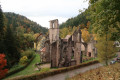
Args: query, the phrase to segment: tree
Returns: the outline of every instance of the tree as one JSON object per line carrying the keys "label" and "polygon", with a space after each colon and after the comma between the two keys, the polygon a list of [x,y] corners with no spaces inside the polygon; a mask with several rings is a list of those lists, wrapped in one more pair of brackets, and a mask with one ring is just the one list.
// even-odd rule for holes
{"label": "tree", "polygon": [[35,38],[32,33],[28,33],[30,34],[24,34],[24,44],[26,47],[27,48],[33,48],[33,46]]}
{"label": "tree", "polygon": [[8,67],[10,67],[14,64],[18,62],[20,57],[20,46],[17,36],[13,33],[12,29],[8,24],[7,29],[4,42],[6,42],[4,44],[6,48],[6,57],[8,61]]}
{"label": "tree", "polygon": [[6,52],[5,51],[4,39],[5,33],[5,29],[4,20],[3,11],[2,13],[1,4],[0,7],[0,53]]}
{"label": "tree", "polygon": [[88,42],[89,42],[91,37],[87,29],[88,28],[85,28],[81,30],[82,32],[82,38],[84,42],[83,43],[83,44],[85,48],[85,56],[87,54]]}
{"label": "tree", "polygon": [[61,29],[60,30],[60,37],[63,38],[64,38],[68,35],[72,35],[77,28],[78,27],[72,26],[74,27],[68,26],[70,27],[65,27]]}
{"label": "tree", "polygon": [[45,33],[49,30],[48,29],[44,27],[43,27],[35,22],[32,21],[28,19],[24,16],[17,14],[9,12],[4,12],[4,14],[8,21],[7,24],[10,25],[12,24],[13,26],[14,31],[17,29],[15,28],[22,26],[25,30],[26,33],[32,32],[37,33],[41,33],[39,32]]}
{"label": "tree", "polygon": [[83,29],[84,24],[86,26],[88,21],[90,20],[85,17],[89,15],[90,14],[85,13],[87,10],[86,11],[79,14],[75,17],[69,19],[64,23],[60,24],[60,28],[68,27],[67,28],[70,26],[73,27],[74,26],[78,27],[77,26],[81,25],[81,29]]}
{"label": "tree", "polygon": [[90,14],[91,22],[93,23],[91,23],[93,27],[93,32],[98,34],[99,35],[103,36],[105,35],[110,33],[108,33],[109,29],[114,29],[114,33],[112,30],[112,34],[110,31],[111,37],[111,39],[115,41],[115,40],[119,40],[120,42],[120,35],[119,37],[120,33],[120,24],[119,26],[120,22],[120,6],[119,8],[120,1],[118,0],[90,0],[90,7],[91,5],[90,10],[91,16]]}
{"label": "tree", "polygon": [[61,38],[65,38],[67,34],[68,36],[70,33],[68,28],[66,27],[62,28],[64,29],[60,29],[60,36]]}
{"label": "tree", "polygon": [[108,61],[114,57],[115,57],[115,53],[116,49],[114,45],[113,46],[114,42],[112,41],[109,40],[111,39],[106,40],[106,36],[107,38],[111,36],[109,35],[105,36],[107,35],[104,36],[102,37],[98,37],[97,40],[97,44],[96,45],[98,53],[98,57],[99,61],[105,63],[107,65],[108,65]]}
{"label": "tree", "polygon": [[[37,51],[37,47],[39,43],[39,40],[40,42],[43,36],[42,33],[36,33],[38,34],[34,34],[34,38],[35,38],[34,43],[34,47]],[[47,34],[46,33],[46,35],[47,35]]]}
{"label": "tree", "polygon": [[[97,47],[98,51],[98,56],[100,60],[100,61],[104,61],[106,64],[107,66],[108,64],[108,60],[112,58],[114,54],[113,50],[114,51],[115,51],[112,46],[113,46],[112,40],[113,41],[120,41],[120,35],[119,37],[120,33],[120,6],[119,8],[120,1],[118,0],[90,0],[90,11],[91,15],[90,13],[91,22],[93,30],[93,32],[97,34],[97,36],[100,36],[96,39],[98,39],[97,45],[98,49]],[[108,48],[109,46],[109,50]]]}
{"label": "tree", "polygon": [[0,54],[0,79],[2,79],[8,71],[9,70],[4,68],[7,64],[7,60],[5,58],[5,54]]}

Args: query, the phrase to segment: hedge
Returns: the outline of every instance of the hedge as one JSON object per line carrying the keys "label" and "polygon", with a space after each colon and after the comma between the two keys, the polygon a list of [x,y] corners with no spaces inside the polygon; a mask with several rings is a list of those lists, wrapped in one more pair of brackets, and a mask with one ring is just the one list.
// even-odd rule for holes
{"label": "hedge", "polygon": [[18,72],[25,69],[32,61],[35,57],[35,54],[30,60],[28,63],[21,67],[13,71],[7,73],[5,77],[5,78]]}
{"label": "hedge", "polygon": [[12,78],[8,80],[36,80],[44,78],[50,76],[54,75],[65,72],[70,71],[74,69],[75,69],[87,66],[97,63],[99,63],[99,61],[95,60],[90,62],[77,65],[68,67],[60,68],[52,71],[40,73],[37,73],[30,75],[18,77]]}

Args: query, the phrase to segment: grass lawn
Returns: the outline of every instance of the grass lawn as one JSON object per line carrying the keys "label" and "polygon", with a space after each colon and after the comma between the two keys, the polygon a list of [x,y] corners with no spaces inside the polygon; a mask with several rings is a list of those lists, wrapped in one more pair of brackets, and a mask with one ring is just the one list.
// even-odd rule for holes
{"label": "grass lawn", "polygon": [[50,68],[44,68],[39,71],[40,70],[34,70],[38,67],[35,66],[35,64],[40,62],[40,58],[39,54],[36,54],[36,56],[32,62],[30,63],[28,67],[27,67],[23,70],[19,72],[8,77],[7,76],[7,80],[9,78],[20,76],[29,75],[35,73],[41,72],[45,72],[50,70]]}
{"label": "grass lawn", "polygon": [[90,62],[96,60],[98,60],[98,58],[92,58],[94,59],[89,59],[89,60],[82,62],[85,63]]}

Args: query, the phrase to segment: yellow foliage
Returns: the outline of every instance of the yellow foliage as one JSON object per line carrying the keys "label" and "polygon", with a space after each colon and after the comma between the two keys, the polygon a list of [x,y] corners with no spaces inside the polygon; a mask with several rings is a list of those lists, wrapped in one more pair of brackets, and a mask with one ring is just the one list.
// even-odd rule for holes
{"label": "yellow foliage", "polygon": [[65,38],[67,34],[68,35],[71,35],[72,29],[71,27],[67,28],[68,27],[64,27],[64,28],[60,30],[60,36],[61,38]]}
{"label": "yellow foliage", "polygon": [[97,38],[97,42],[96,46],[97,48],[99,61],[104,62],[105,62],[106,66],[108,64],[108,60],[113,59],[111,58],[115,57],[116,49],[113,45],[114,43],[114,41],[110,41],[110,39],[109,41],[110,35],[107,35],[107,38],[106,35],[101,37],[100,36]]}
{"label": "yellow foliage", "polygon": [[39,33],[37,33],[35,34],[34,35],[35,40],[39,35]]}
{"label": "yellow foliage", "polygon": [[85,28],[81,30],[82,32],[82,39],[85,41],[83,42],[87,42],[86,43],[90,41],[90,35],[87,29],[88,28]]}
{"label": "yellow foliage", "polygon": [[24,64],[27,63],[28,58],[26,57],[28,56],[23,56],[20,60],[20,64]]}
{"label": "yellow foliage", "polygon": [[94,34],[93,35],[94,40],[97,40],[97,36],[98,35]]}

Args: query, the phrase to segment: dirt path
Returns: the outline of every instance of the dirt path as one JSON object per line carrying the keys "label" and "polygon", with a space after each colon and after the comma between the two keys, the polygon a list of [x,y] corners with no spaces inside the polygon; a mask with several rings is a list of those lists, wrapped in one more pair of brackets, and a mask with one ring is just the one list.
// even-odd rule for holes
{"label": "dirt path", "polygon": [[[41,70],[43,68],[50,68],[50,63],[46,64],[44,64],[40,65]],[[35,68],[35,70],[38,70],[38,68]]]}
{"label": "dirt path", "polygon": [[87,71],[88,70],[97,68],[101,66],[103,66],[99,63],[92,65],[81,68],[70,71],[63,73],[52,76],[41,79],[39,80],[64,80],[68,78],[72,77],[80,73],[83,73]]}

